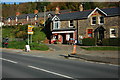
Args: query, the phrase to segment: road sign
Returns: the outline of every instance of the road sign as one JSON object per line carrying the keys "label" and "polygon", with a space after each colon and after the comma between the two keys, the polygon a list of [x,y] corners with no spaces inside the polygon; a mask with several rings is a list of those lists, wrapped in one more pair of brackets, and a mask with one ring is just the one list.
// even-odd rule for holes
{"label": "road sign", "polygon": [[31,25],[28,25],[28,34],[33,34],[32,28],[35,26]]}
{"label": "road sign", "polygon": [[29,32],[27,33],[29,34],[33,34],[33,31]]}

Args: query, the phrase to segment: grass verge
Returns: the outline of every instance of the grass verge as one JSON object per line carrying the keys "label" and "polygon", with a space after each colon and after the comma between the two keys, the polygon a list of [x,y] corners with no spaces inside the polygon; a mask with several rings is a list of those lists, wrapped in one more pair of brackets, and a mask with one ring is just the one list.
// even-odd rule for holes
{"label": "grass verge", "polygon": [[99,50],[108,51],[108,50],[113,51],[120,51],[120,47],[79,47],[86,50],[97,50],[95,51]]}
{"label": "grass verge", "polygon": [[[8,48],[21,49],[25,49],[26,42],[24,41],[11,41],[10,43],[9,41]],[[30,45],[30,49],[33,50],[38,50],[45,51],[49,49],[49,47],[44,44],[32,43]]]}

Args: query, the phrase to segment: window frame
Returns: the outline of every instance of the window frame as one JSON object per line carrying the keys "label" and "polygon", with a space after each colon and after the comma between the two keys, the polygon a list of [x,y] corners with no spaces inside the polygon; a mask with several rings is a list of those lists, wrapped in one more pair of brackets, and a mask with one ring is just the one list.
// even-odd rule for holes
{"label": "window frame", "polygon": [[[53,29],[59,29],[60,27],[60,21],[57,20],[58,21],[54,20],[56,21],[53,21]],[[57,28],[56,26],[57,23]]]}
{"label": "window frame", "polygon": [[[87,30],[87,37],[89,38],[93,38],[93,31],[93,29],[89,28]],[[92,33],[89,33],[89,29],[90,30],[92,30],[92,31],[90,31]],[[88,35],[91,34],[91,36]]]}
{"label": "window frame", "polygon": [[[69,22],[69,27],[75,27],[74,26],[74,20],[71,20]],[[72,23],[70,22],[72,21]],[[72,26],[70,25],[72,24]]]}
{"label": "window frame", "polygon": [[[116,38],[117,36],[117,29],[115,28],[110,28],[110,38]],[[112,33],[113,30],[115,30],[115,34]]]}
{"label": "window frame", "polygon": [[[98,17],[94,16],[92,17],[91,18],[91,25],[96,25],[97,23],[97,18]],[[93,18],[96,18],[96,20],[93,20]],[[93,21],[95,21],[95,24],[93,24]]]}
{"label": "window frame", "polygon": [[27,16],[27,21],[29,21],[29,16]]}
{"label": "window frame", "polygon": [[12,19],[8,18],[8,22],[12,21],[10,20]]}
{"label": "window frame", "polygon": [[35,21],[38,20],[38,15],[35,15],[34,21],[35,19]]}
{"label": "window frame", "polygon": [[[99,16],[98,19],[98,24],[99,24],[103,25],[105,21],[104,18],[104,16]],[[103,17],[103,23],[101,23],[102,19],[101,21],[101,17]]]}

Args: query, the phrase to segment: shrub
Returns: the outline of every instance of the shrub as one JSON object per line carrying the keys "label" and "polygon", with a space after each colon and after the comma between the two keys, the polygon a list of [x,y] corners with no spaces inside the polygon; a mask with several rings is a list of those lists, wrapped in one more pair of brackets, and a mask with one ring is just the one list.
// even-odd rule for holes
{"label": "shrub", "polygon": [[120,42],[119,44],[120,38],[110,38],[108,39],[103,39],[102,44],[103,42],[103,46],[120,46]]}
{"label": "shrub", "polygon": [[49,47],[47,45],[43,44],[34,43],[30,43],[31,50],[40,50],[44,51],[49,49]]}
{"label": "shrub", "polygon": [[95,46],[96,45],[96,41],[95,38],[85,38],[82,40],[83,46]]}

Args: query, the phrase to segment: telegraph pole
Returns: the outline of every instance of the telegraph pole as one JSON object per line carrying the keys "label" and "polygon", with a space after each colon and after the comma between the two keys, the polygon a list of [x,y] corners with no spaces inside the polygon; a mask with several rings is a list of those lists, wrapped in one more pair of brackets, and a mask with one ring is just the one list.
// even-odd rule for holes
{"label": "telegraph pole", "polygon": [[46,15],[46,6],[44,6],[44,27],[45,27]]}

